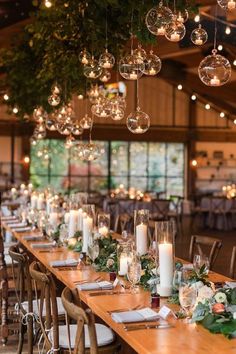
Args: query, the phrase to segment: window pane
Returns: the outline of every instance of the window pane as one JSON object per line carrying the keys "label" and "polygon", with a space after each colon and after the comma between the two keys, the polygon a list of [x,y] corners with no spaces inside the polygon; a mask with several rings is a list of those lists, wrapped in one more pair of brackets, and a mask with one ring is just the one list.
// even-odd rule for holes
{"label": "window pane", "polygon": [[70,163],[69,169],[70,167],[70,172],[71,176],[88,176],[88,163],[85,161],[80,160],[78,156],[73,152],[73,148],[72,147]]}
{"label": "window pane", "polygon": [[165,176],[166,170],[166,144],[164,143],[150,143],[149,146],[149,166],[148,170],[149,176]]}
{"label": "window pane", "polygon": [[47,187],[48,185],[48,177],[46,176],[35,175],[31,175],[30,180],[34,187],[37,188],[43,189]]}
{"label": "window pane", "polygon": [[146,177],[142,178],[144,177],[130,177],[130,187],[132,187],[138,190],[145,191],[147,190],[147,179]]}
{"label": "window pane", "polygon": [[100,142],[96,141],[95,143],[97,144],[103,153],[102,154],[98,159],[90,163],[90,172],[91,176],[95,176],[97,175],[104,176],[108,176],[108,143],[106,142]]}
{"label": "window pane", "polygon": [[42,141],[38,141],[36,146],[32,146],[31,149],[31,157],[30,170],[30,174],[35,175],[48,175],[48,166],[49,160],[45,158],[47,158],[46,153],[48,150],[48,140],[40,140]]}
{"label": "window pane", "polygon": [[71,191],[76,191],[87,192],[88,190],[88,177],[71,177],[71,181],[70,185]]}
{"label": "window pane", "polygon": [[111,142],[111,175],[116,176],[127,176],[128,174],[128,143],[126,142],[122,142],[116,141],[118,142]]}
{"label": "window pane", "polygon": [[111,176],[111,189],[114,189],[120,186],[120,184],[123,184],[126,189],[128,188],[128,177],[119,177]]}
{"label": "window pane", "polygon": [[51,162],[50,165],[51,175],[59,176],[67,176],[68,174],[68,149],[65,148],[64,140],[59,140],[53,139],[49,141],[49,149]]}
{"label": "window pane", "polygon": [[99,193],[103,194],[107,193],[108,188],[107,177],[91,177],[90,182],[90,190],[99,192]]}
{"label": "window pane", "polygon": [[[133,176],[146,176],[147,174],[147,143],[145,142],[134,142],[130,143],[130,175]],[[134,187],[131,182],[130,184],[133,188]]]}
{"label": "window pane", "polygon": [[50,186],[54,189],[59,192],[68,190],[69,182],[67,176],[51,176],[50,181]]}
{"label": "window pane", "polygon": [[183,196],[183,190],[184,188],[183,183],[183,179],[181,178],[167,178],[167,197],[174,194],[174,195],[178,195]]}
{"label": "window pane", "polygon": [[174,143],[172,144],[168,144],[167,147],[167,175],[170,176],[174,177],[178,176],[179,177],[183,176],[184,170],[184,148],[183,144]]}
{"label": "window pane", "polygon": [[148,189],[149,191],[160,192],[165,192],[165,179],[164,177],[160,177],[158,178],[149,178],[149,185]]}

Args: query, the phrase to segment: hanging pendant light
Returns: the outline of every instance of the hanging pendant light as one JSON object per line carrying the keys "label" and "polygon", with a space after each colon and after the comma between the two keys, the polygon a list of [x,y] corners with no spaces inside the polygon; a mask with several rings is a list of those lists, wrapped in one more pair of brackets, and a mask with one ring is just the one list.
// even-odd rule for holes
{"label": "hanging pendant light", "polygon": [[115,60],[114,56],[110,53],[109,54],[108,50],[107,48],[103,54],[102,53],[99,59],[99,64],[102,68],[106,69],[110,69],[113,68],[114,64],[115,64]]}
{"label": "hanging pendant light", "polygon": [[99,80],[104,83],[108,82],[111,78],[111,73],[107,70],[103,70],[102,74],[100,75]]}
{"label": "hanging pendant light", "polygon": [[90,139],[90,142],[88,144],[84,144],[83,148],[82,149],[82,160],[85,161],[93,161],[99,158],[101,154],[100,150],[97,144],[93,143]]}
{"label": "hanging pendant light", "polygon": [[186,33],[186,29],[184,24],[178,21],[176,16],[173,16],[173,21],[167,25],[166,30],[165,36],[169,41],[173,42],[177,42],[181,41],[184,37]]}
{"label": "hanging pendant light", "polygon": [[162,66],[162,64],[161,60],[157,55],[153,54],[153,51],[149,51],[151,52],[146,56],[146,58],[144,62],[145,67],[143,72],[144,74],[149,76],[153,76],[157,75],[160,71]]}
{"label": "hanging pendant light", "polygon": [[83,133],[83,129],[80,125],[80,123],[81,122],[77,121],[73,124],[72,133],[73,135],[78,136],[82,135]]}
{"label": "hanging pendant light", "polygon": [[183,23],[187,22],[188,18],[189,18],[189,14],[187,10],[187,9],[182,10],[184,11],[177,11],[177,21]]}
{"label": "hanging pendant light", "polygon": [[236,1],[234,0],[217,0],[218,5],[222,8],[226,10],[232,10],[236,9]]}
{"label": "hanging pendant light", "polygon": [[47,117],[46,124],[46,128],[51,131],[56,131],[57,129],[56,124],[56,120],[50,117],[48,119]]}
{"label": "hanging pendant light", "polygon": [[81,119],[80,123],[80,127],[85,130],[90,129],[92,128],[93,122],[92,118],[89,117],[87,113],[86,113],[84,117]]}
{"label": "hanging pendant light", "polygon": [[201,24],[199,24],[198,28],[194,29],[191,34],[191,40],[193,44],[198,45],[202,45],[206,43],[208,39],[208,35],[205,29],[202,28]]}
{"label": "hanging pendant light", "polygon": [[111,111],[111,114],[110,115],[113,120],[116,121],[122,120],[124,117],[124,113],[125,115],[124,109],[123,109],[118,105],[115,106],[114,105]]}
{"label": "hanging pendant light", "polygon": [[68,149],[72,148],[73,144],[74,146],[75,138],[71,135],[69,135],[66,139],[65,144],[65,148]]}
{"label": "hanging pendant light", "polygon": [[88,65],[88,64],[91,59],[91,55],[85,48],[84,50],[80,52],[79,57],[79,61],[84,65]]}
{"label": "hanging pendant light", "polygon": [[217,54],[217,50],[213,48],[212,54],[203,59],[200,64],[198,70],[199,76],[201,80],[205,85],[210,86],[221,86],[227,83],[229,80],[231,76],[231,67],[230,62],[226,58],[221,55]]}
{"label": "hanging pendant light", "polygon": [[136,58],[136,62],[137,64],[141,64],[144,63],[144,59],[145,60],[147,55],[146,51],[142,48],[141,44],[138,44],[138,48],[136,48],[133,52],[133,53]]}
{"label": "hanging pendant light", "polygon": [[94,57],[92,57],[92,58],[88,63],[88,64],[84,66],[84,74],[87,78],[92,79],[97,79],[102,73],[102,69],[99,65],[98,61],[94,59]]}
{"label": "hanging pendant light", "polygon": [[136,80],[140,78],[143,74],[144,67],[144,63],[137,63],[137,59],[133,52],[131,50],[131,54],[128,55],[120,60],[119,65],[119,69],[120,75],[124,78],[128,80]]}
{"label": "hanging pendant light", "polygon": [[163,2],[161,1],[160,0],[159,6],[154,7],[148,11],[147,16],[146,14],[145,22],[148,29],[151,33],[157,36],[160,35],[165,35],[165,29],[168,24],[172,21],[173,14],[170,8],[168,7],[163,6]]}
{"label": "hanging pendant light", "polygon": [[48,101],[49,105],[53,106],[54,107],[58,105],[59,105],[61,100],[59,95],[53,94],[48,97]]}

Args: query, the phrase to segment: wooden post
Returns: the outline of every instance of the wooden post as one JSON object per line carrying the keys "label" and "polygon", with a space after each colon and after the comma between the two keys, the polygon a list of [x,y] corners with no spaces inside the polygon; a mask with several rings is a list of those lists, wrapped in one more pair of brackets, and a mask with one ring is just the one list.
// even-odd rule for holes
{"label": "wooden post", "polygon": [[195,193],[196,171],[191,165],[191,160],[195,157],[196,149],[196,101],[193,101],[190,97],[189,99],[189,130],[188,134],[187,151],[187,196],[188,198],[192,198]]}

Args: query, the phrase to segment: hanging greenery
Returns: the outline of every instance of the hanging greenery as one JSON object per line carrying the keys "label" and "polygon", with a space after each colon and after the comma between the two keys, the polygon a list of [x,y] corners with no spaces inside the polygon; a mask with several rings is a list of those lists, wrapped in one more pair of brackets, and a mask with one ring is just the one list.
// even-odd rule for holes
{"label": "hanging greenery", "polygon": [[[108,22],[107,28],[108,34],[108,50],[118,58],[127,49],[132,27],[133,34],[144,44],[156,43],[156,37],[150,34],[145,25],[145,15],[150,8],[158,4],[156,0],[137,1],[133,0],[52,0],[52,7],[48,8],[34,0],[36,10],[32,17],[32,23],[26,27],[15,45],[11,48],[2,51],[0,63],[2,72],[7,73],[1,87],[7,88],[10,98],[7,104],[11,107],[18,106],[19,116],[31,115],[35,106],[41,106],[49,112],[52,108],[47,102],[51,86],[56,80],[64,89],[61,104],[68,102],[72,95],[83,93],[85,89],[85,78],[83,74],[83,67],[79,60],[79,53],[85,48],[97,57],[104,51],[106,36],[106,17]],[[192,1],[179,0],[175,2],[179,10],[187,7],[189,11],[193,11]],[[173,8],[173,1],[168,3]],[[131,27],[131,13],[133,19]]]}

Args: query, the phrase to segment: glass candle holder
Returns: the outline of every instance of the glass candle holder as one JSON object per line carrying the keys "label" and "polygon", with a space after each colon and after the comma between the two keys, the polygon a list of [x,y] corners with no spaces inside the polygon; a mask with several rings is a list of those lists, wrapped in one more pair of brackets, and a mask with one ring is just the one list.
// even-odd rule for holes
{"label": "glass candle holder", "polygon": [[135,210],[134,213],[134,230],[137,254],[142,255],[146,254],[148,251],[148,232],[149,214],[149,210],[143,209],[141,210]]}
{"label": "glass candle holder", "polygon": [[98,214],[98,231],[101,236],[105,237],[109,234],[110,228],[110,214],[104,213],[100,213],[102,214]]}
{"label": "glass candle holder", "polygon": [[170,221],[165,221],[161,222],[156,222],[155,227],[155,233],[156,241],[158,246],[159,260],[160,283],[157,287],[157,291],[160,296],[167,297],[171,295],[172,291],[173,278],[174,262],[174,242],[175,226],[174,222]]}
{"label": "glass candle holder", "polygon": [[118,246],[117,247],[117,251],[118,269],[118,273],[120,276],[124,276],[127,274],[128,268],[128,263],[131,262],[133,254],[132,246],[130,242],[119,242]]}
{"label": "glass candle holder", "polygon": [[85,204],[83,207],[83,225],[82,229],[83,237],[83,244],[82,251],[86,253],[88,252],[88,244],[89,240],[92,236],[93,228],[95,224],[95,205],[91,204]]}

